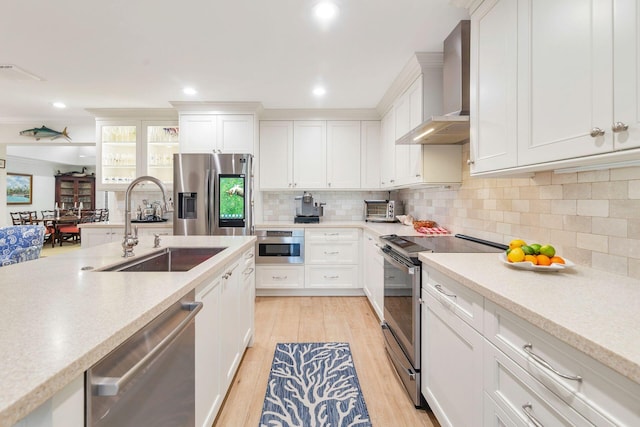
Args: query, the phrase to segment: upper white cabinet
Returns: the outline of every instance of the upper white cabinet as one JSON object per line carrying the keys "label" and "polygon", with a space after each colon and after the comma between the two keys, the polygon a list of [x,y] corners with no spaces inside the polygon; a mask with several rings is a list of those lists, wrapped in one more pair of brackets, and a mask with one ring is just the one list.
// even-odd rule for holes
{"label": "upper white cabinet", "polygon": [[637,2],[630,0],[581,1],[577,0],[558,2],[551,0],[486,0],[472,13],[471,108],[471,174],[515,168],[514,172],[539,170],[627,160],[640,157],[640,150],[626,150],[640,147],[639,48],[637,32],[640,15]]}
{"label": "upper white cabinet", "polygon": [[[264,190],[275,189],[358,189],[363,187],[363,180],[367,179],[366,188],[378,188],[376,174],[379,167],[378,145],[379,141],[379,121],[319,120],[265,120],[260,122],[260,188]],[[367,175],[362,175],[362,162],[367,162]]]}
{"label": "upper white cabinet", "polygon": [[226,153],[253,153],[254,131],[254,116],[250,114],[195,114],[185,113],[180,115],[181,134],[180,139],[180,151],[184,153],[209,153],[213,152]]}
{"label": "upper white cabinet", "polygon": [[360,157],[361,161],[360,168],[361,166],[360,187],[364,189],[376,189],[380,188],[381,174],[381,121],[361,121],[361,152]]}
{"label": "upper white cabinet", "polygon": [[327,188],[359,189],[361,185],[361,125],[360,121],[327,121]]}
{"label": "upper white cabinet", "polygon": [[152,119],[151,113],[143,119],[137,118],[135,112],[131,111],[131,118],[127,117],[126,112],[121,112],[112,118],[106,117],[100,117],[96,119],[96,142],[97,152],[96,169],[97,173],[96,188],[100,190],[124,190],[135,177],[146,175],[151,175],[158,178],[166,185],[171,187],[173,178],[173,154],[178,151],[179,128],[177,119],[165,118]]}
{"label": "upper white cabinet", "polygon": [[383,188],[393,187],[395,182],[395,172],[396,168],[395,163],[396,148],[395,141],[395,112],[393,108],[384,115],[381,121],[381,139],[380,148],[381,152],[380,177],[380,187]]}
{"label": "upper white cabinet", "polygon": [[394,105],[395,115],[395,137],[394,141],[395,149],[395,167],[394,186],[421,183],[422,177],[422,145],[395,145],[395,141],[423,122],[423,78],[421,76],[416,79],[402,96],[397,101]]}
{"label": "upper white cabinet", "polygon": [[322,121],[294,121],[293,176],[293,186],[300,189],[317,188],[327,188],[326,162],[327,158],[326,147],[326,122]]}

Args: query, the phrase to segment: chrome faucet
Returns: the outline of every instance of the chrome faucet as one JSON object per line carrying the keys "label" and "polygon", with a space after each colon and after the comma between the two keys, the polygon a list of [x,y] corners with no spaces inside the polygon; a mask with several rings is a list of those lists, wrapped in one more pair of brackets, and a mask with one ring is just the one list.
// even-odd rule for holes
{"label": "chrome faucet", "polygon": [[132,181],[127,188],[125,192],[125,223],[124,236],[122,244],[123,252],[123,257],[130,257],[134,255],[133,250],[134,246],[138,244],[137,227],[136,227],[134,236],[131,232],[131,192],[133,188],[141,182],[148,181],[155,183],[161,189],[165,213],[167,211],[166,190],[164,186],[160,180],[151,176],[140,176]]}

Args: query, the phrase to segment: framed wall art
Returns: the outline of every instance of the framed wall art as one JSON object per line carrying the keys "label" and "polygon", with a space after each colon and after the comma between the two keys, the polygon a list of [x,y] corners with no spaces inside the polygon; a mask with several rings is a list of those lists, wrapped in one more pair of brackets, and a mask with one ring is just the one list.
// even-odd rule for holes
{"label": "framed wall art", "polygon": [[27,205],[32,204],[33,176],[28,174],[7,173],[6,183],[7,195],[7,205]]}

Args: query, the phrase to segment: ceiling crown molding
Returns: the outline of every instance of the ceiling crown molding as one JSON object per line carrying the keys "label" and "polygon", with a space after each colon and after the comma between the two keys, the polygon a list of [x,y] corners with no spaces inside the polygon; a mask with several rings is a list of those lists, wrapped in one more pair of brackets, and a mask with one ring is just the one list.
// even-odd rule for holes
{"label": "ceiling crown molding", "polygon": [[262,112],[263,107],[261,102],[227,102],[205,101],[170,101],[170,103],[174,108],[180,112],[191,112],[215,114],[224,113],[243,113],[258,114]]}
{"label": "ceiling crown molding", "polygon": [[376,108],[381,117],[392,107],[393,103],[424,71],[422,70],[442,68],[443,64],[443,52],[416,52],[409,60],[400,72],[380,101]]}

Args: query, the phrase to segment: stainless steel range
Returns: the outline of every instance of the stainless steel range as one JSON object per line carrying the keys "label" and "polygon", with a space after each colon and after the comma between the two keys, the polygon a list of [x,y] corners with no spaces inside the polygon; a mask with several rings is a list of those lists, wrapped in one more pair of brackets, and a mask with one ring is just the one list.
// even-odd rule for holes
{"label": "stainless steel range", "polygon": [[419,252],[444,252],[453,253],[500,252],[506,249],[506,245],[475,238],[457,233],[455,236],[404,236],[390,235],[379,237],[385,245],[382,249],[384,260],[384,319],[382,326],[387,354],[416,407],[423,406],[420,389],[421,349],[420,299],[421,281],[421,263],[418,258]]}

